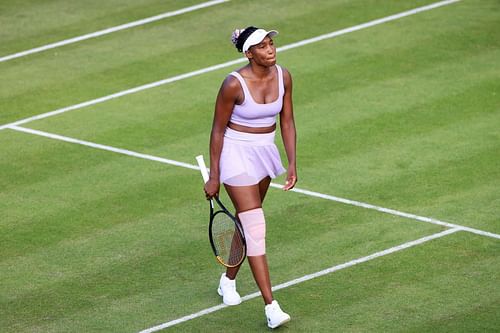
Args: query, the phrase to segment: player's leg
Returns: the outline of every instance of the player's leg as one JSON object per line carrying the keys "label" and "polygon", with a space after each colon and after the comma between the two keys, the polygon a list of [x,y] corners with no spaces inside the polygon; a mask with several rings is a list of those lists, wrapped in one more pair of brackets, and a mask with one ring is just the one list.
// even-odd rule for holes
{"label": "player's leg", "polygon": [[[267,320],[268,327],[275,328],[289,321],[292,318],[287,313],[283,312],[280,306],[277,301],[273,299],[268,267],[267,262],[267,257],[265,255],[257,257],[253,257],[254,260],[249,260],[250,265],[256,267],[252,269],[252,273],[260,270],[267,273],[265,274],[256,274],[262,277],[267,277],[267,280],[262,282],[262,284],[266,284],[269,289],[271,297],[271,302],[266,301],[265,312]],[[267,177],[260,181],[259,186],[259,190],[261,198],[261,202],[263,202],[270,185],[271,181],[271,177]]]}
{"label": "player's leg", "polygon": [[[259,196],[255,196],[256,191],[258,191],[258,185],[242,186],[232,186],[224,184],[225,188],[235,208],[236,212],[236,217],[239,218],[238,215],[239,212],[251,210],[262,206],[262,202]],[[227,268],[226,272],[226,276],[232,280],[234,280],[241,266],[229,268]],[[250,195],[253,193],[254,195]]]}
{"label": "player's leg", "polygon": [[[262,200],[266,193],[271,179],[267,176],[261,183],[250,186],[230,186],[226,185],[226,190],[234,204],[239,218],[245,230],[247,241],[247,257],[255,280],[261,292],[266,304],[270,304],[273,300],[271,285],[265,251],[265,218],[262,209]],[[231,278],[237,273],[237,269],[228,269],[226,275]]]}
{"label": "player's leg", "polygon": [[[264,299],[265,304],[270,304],[273,300],[270,277],[269,272],[266,254],[258,256],[249,256],[248,259],[254,278],[259,286]],[[271,179],[270,177],[266,177],[259,182],[259,194],[262,205],[270,185]],[[266,291],[264,294],[263,290]]]}
{"label": "player's leg", "polygon": [[[247,186],[231,186],[224,184],[227,192],[232,201],[237,213],[236,215],[237,219],[240,211],[250,210],[261,207],[261,203],[258,184]],[[218,290],[219,295],[223,296],[223,302],[228,305],[236,305],[241,303],[241,298],[236,289],[236,283],[235,279],[241,265],[235,267],[227,268],[225,273],[223,273],[220,279]],[[248,242],[247,244],[247,254],[248,252]],[[240,220],[243,226],[245,224]]]}
{"label": "player's leg", "polygon": [[261,203],[263,203],[268,190],[271,182],[271,177],[268,176],[264,178],[259,182],[259,192],[261,200]]}
{"label": "player's leg", "polygon": [[[265,304],[265,311],[268,327],[275,328],[289,321],[290,317],[287,313],[283,312],[278,303],[273,297],[269,272],[265,251],[265,221],[262,209],[262,204],[270,184],[271,179],[266,176],[256,187],[246,188],[233,188],[226,186],[226,189],[232,199],[239,214],[238,215],[244,227],[247,226],[245,233],[247,235],[247,255],[253,276],[262,294]],[[261,243],[252,244],[253,248],[249,248],[252,242],[260,239]],[[260,202],[259,208],[253,208]],[[253,237],[254,239],[248,239]]]}

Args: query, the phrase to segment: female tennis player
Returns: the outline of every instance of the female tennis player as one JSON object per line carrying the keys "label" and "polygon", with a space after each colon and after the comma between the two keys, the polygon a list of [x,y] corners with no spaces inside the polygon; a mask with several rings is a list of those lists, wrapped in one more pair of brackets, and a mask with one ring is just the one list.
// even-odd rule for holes
{"label": "female tennis player", "polygon": [[[293,188],[297,182],[296,161],[296,134],[292,102],[292,78],[288,71],[276,64],[276,49],[272,39],[278,32],[274,30],[268,31],[251,26],[233,32],[232,41],[239,52],[243,52],[248,59],[248,64],[227,76],[220,89],[216,100],[215,111],[210,141],[210,177],[204,188],[207,198],[218,195],[220,183],[224,184],[226,190],[236,210],[236,215],[242,224],[247,244],[247,256],[251,270],[264,300],[267,323],[270,328],[275,328],[290,320],[290,316],[282,311],[278,303],[273,297],[266,255],[265,241],[266,225],[262,204],[272,179],[287,171],[286,183],[283,188],[286,192]],[[226,305],[236,305],[242,302],[236,288],[235,280],[239,267],[229,268],[221,276],[218,291]],[[276,126],[276,118],[279,113],[281,133],[288,161],[288,170],[283,167],[278,150],[274,142]]]}

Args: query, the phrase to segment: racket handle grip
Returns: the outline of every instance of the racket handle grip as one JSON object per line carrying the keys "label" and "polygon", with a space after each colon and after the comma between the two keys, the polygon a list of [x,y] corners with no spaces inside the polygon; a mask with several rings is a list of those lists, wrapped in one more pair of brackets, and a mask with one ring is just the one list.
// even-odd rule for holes
{"label": "racket handle grip", "polygon": [[200,156],[196,156],[196,159],[200,168],[201,173],[204,181],[205,183],[209,180],[209,176],[206,165],[204,160],[203,155],[198,155]]}

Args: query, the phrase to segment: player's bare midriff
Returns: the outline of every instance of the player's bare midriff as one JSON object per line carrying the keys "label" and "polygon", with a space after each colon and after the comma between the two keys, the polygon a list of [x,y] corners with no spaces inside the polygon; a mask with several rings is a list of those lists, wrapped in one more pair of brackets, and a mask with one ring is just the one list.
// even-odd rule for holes
{"label": "player's bare midriff", "polygon": [[273,126],[263,127],[250,127],[237,124],[230,122],[229,121],[228,126],[228,127],[234,130],[241,132],[250,133],[261,134],[270,133],[276,130],[276,124],[271,125]]}

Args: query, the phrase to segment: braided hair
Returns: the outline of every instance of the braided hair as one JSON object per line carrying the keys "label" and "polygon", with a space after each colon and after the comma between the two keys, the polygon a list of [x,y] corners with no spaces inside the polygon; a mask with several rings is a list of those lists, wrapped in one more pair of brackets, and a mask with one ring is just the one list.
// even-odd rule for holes
{"label": "braided hair", "polygon": [[238,52],[242,52],[243,50],[243,46],[248,37],[255,31],[259,29],[253,26],[250,26],[244,29],[237,29],[233,31],[232,35],[231,40],[235,47],[237,48]]}

